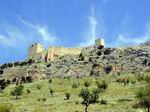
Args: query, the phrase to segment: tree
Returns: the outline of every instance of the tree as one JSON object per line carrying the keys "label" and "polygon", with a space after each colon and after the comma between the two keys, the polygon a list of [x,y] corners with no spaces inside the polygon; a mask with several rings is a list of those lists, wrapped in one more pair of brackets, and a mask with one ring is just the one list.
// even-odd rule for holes
{"label": "tree", "polygon": [[81,98],[83,99],[82,104],[85,105],[85,112],[89,112],[86,110],[88,110],[88,106],[92,103],[97,103],[99,98],[99,94],[100,92],[97,88],[92,90],[92,92],[90,92],[88,88],[83,88],[80,93],[79,96],[79,97],[83,97]]}
{"label": "tree", "polygon": [[91,97],[90,92],[88,88],[84,89],[82,89],[79,95],[79,96],[83,98],[83,100],[82,104],[86,105],[85,106],[85,112],[87,112],[88,106],[89,106],[91,102],[90,101]]}
{"label": "tree", "polygon": [[24,86],[22,85],[16,85],[16,88],[15,86],[14,90],[11,91],[11,95],[16,97],[17,100],[19,95],[20,97],[23,93]]}
{"label": "tree", "polygon": [[150,84],[149,84],[144,87],[139,89],[139,91],[137,93],[136,97],[138,98],[140,106],[145,107],[143,108],[147,108],[148,112],[150,112]]}

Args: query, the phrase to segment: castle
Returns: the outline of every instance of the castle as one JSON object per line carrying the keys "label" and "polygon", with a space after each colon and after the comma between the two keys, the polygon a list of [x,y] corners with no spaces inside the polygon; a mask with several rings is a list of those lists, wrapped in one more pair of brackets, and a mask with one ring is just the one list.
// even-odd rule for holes
{"label": "castle", "polygon": [[[32,59],[36,61],[42,61],[46,62],[53,61],[53,60],[58,58],[62,56],[69,55],[79,55],[81,52],[83,48],[66,48],[62,46],[58,47],[60,46],[51,46],[47,49],[49,50],[45,50],[43,46],[44,45],[42,45],[38,43],[34,43],[36,44],[32,44],[29,48],[28,59]],[[104,46],[105,44],[104,39],[99,39],[95,40],[95,46]]]}

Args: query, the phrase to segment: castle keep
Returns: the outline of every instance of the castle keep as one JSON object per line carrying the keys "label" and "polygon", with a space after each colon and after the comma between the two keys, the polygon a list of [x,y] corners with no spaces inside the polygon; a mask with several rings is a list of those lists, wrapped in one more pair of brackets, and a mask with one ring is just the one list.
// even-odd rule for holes
{"label": "castle keep", "polygon": [[[55,59],[56,59],[62,56],[69,55],[79,55],[81,53],[82,49],[83,48],[66,48],[62,46],[58,47],[59,46],[55,47],[57,46],[51,46],[47,49],[49,50],[45,50],[43,46],[44,45],[42,45],[38,43],[34,43],[36,44],[32,44],[29,48],[28,59],[32,59],[36,61],[46,61],[44,62],[53,61]],[[95,46],[103,46],[105,45],[104,40],[105,39],[98,39],[96,40],[95,41]]]}

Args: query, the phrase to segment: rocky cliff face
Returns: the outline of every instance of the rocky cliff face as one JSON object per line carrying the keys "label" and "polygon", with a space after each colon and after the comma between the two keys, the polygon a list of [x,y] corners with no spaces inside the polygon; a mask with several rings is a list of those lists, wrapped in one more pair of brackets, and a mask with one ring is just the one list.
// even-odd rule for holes
{"label": "rocky cliff face", "polygon": [[27,63],[21,66],[9,67],[3,69],[2,68],[0,73],[1,73],[0,77],[2,78],[11,79],[11,80],[17,77],[21,80],[22,76],[28,77],[30,76],[34,79],[41,79],[49,77],[65,77],[72,76],[76,77],[87,76],[98,76],[113,73],[119,74],[125,72],[134,73],[149,72],[150,70],[150,42],[145,43],[138,46],[123,48],[109,48],[97,47],[97,48],[93,46],[89,47],[83,49],[80,55],[76,55],[76,56],[72,55],[68,55],[61,57],[58,59],[52,62],[48,63],[40,63],[42,62],[29,64]]}

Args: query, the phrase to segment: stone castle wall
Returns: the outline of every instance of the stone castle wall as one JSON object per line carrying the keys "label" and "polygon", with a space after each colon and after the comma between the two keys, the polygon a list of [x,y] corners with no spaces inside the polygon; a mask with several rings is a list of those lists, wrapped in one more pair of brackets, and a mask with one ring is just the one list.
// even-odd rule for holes
{"label": "stone castle wall", "polygon": [[82,48],[63,48],[62,52],[63,50],[62,54],[63,52],[63,55],[71,54],[69,55],[76,55],[81,53]]}
{"label": "stone castle wall", "polygon": [[29,47],[29,52],[28,56],[29,54],[28,58],[30,59],[42,61],[47,61],[45,62],[50,61],[51,61],[59,57],[67,55],[76,55],[80,54],[82,49],[80,48],[71,48],[57,47],[59,46],[55,47],[53,46],[49,47],[47,51],[43,49],[45,48],[41,45],[39,44],[34,44]]}
{"label": "stone castle wall", "polygon": [[82,49],[80,48],[71,48],[57,47],[49,47],[48,52],[47,58],[48,60],[52,60],[61,56],[70,55],[76,55],[80,54]]}
{"label": "stone castle wall", "polygon": [[[36,61],[47,61],[45,62],[51,61],[62,56],[69,55],[79,55],[81,53],[82,49],[83,48],[67,48],[60,46],[60,47],[58,46],[54,47],[56,46],[51,46],[47,49],[49,50],[44,50],[44,48],[41,44],[37,43],[33,44],[29,47],[29,49],[28,58],[31,59],[35,60]],[[104,39],[98,39],[95,41],[95,45],[97,46],[101,45],[104,46]]]}

